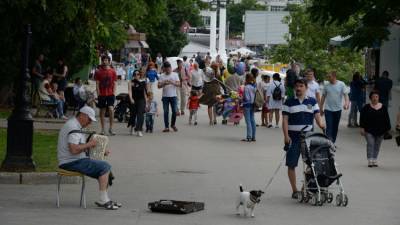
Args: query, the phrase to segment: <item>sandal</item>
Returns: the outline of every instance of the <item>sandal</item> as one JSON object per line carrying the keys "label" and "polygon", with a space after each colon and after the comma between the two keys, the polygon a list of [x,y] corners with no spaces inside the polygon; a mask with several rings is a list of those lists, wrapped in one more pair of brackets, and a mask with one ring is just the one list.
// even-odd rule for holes
{"label": "sandal", "polygon": [[[109,201],[103,204],[99,202],[95,202],[95,204],[99,207],[103,207],[108,210],[115,210],[119,209],[119,206],[114,203],[113,201]],[[121,203],[116,203],[119,204]]]}

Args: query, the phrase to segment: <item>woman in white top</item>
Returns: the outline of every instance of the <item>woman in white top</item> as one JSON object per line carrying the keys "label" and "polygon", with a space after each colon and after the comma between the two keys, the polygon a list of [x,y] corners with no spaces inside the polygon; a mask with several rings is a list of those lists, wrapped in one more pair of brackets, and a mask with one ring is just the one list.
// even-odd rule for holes
{"label": "woman in white top", "polygon": [[275,115],[275,121],[276,123],[275,128],[279,128],[280,112],[281,108],[282,110],[283,101],[285,94],[285,90],[284,85],[281,81],[280,75],[278,73],[274,73],[273,76],[273,80],[269,86],[267,92],[267,99],[269,112],[269,123],[268,128],[272,128],[272,121],[274,113]]}

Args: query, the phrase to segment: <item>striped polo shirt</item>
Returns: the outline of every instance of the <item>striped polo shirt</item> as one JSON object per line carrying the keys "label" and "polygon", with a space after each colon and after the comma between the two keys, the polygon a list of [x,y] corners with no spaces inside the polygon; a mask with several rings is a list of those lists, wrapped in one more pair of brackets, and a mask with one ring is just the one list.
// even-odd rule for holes
{"label": "striped polo shirt", "polygon": [[305,97],[302,102],[296,97],[291,97],[286,100],[283,106],[282,114],[288,116],[288,131],[301,131],[304,127],[308,125],[308,127],[303,131],[311,131],[313,127],[314,114],[319,112],[319,107],[315,98],[309,97]]}

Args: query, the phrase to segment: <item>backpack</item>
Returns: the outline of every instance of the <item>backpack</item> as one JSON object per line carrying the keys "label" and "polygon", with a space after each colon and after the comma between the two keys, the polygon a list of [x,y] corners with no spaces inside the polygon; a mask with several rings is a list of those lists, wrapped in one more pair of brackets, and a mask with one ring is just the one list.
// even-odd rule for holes
{"label": "backpack", "polygon": [[262,94],[261,94],[259,90],[256,90],[255,94],[254,103],[254,107],[257,108],[262,108],[264,104],[264,98]]}
{"label": "backpack", "polygon": [[278,85],[275,84],[275,82],[273,82],[275,86],[274,91],[273,89],[272,96],[273,100],[282,100],[282,92],[280,87],[281,85],[281,83]]}

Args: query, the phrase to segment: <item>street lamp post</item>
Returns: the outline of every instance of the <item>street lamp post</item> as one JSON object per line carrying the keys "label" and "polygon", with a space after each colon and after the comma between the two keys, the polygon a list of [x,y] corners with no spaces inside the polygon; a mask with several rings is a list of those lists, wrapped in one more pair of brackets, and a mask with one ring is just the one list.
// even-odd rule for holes
{"label": "street lamp post", "polygon": [[1,169],[3,171],[17,172],[34,171],[35,169],[35,165],[32,159],[32,150],[33,128],[33,120],[30,112],[28,88],[29,72],[29,53],[31,38],[31,25],[29,24],[25,26],[24,44],[22,51],[22,63],[20,75],[15,83],[16,96],[15,101],[15,106],[8,120],[7,133],[7,151],[5,159],[2,164]]}

